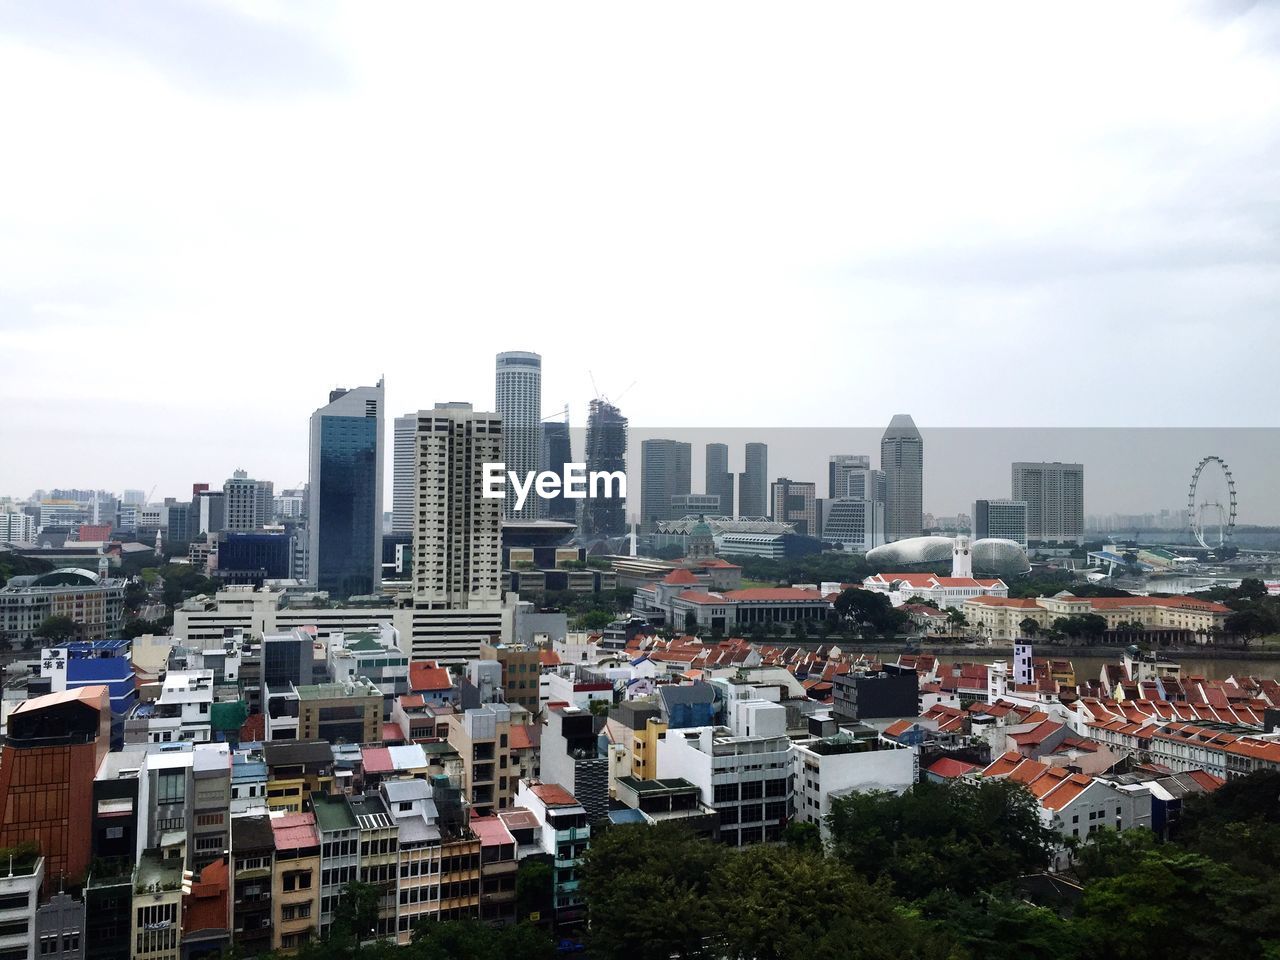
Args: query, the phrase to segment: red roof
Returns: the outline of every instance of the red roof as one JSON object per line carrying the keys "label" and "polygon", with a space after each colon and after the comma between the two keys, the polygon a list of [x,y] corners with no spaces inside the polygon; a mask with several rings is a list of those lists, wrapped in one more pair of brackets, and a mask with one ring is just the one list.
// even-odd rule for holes
{"label": "red roof", "polygon": [[907,720],[899,720],[887,727],[884,731],[885,736],[892,738],[896,738],[911,728],[914,722]]}
{"label": "red roof", "polygon": [[511,728],[509,736],[509,748],[513,750],[528,749],[535,747],[537,743],[532,726],[520,725]]}
{"label": "red roof", "polygon": [[469,822],[469,826],[479,838],[483,847],[496,846],[515,843],[514,838],[501,818],[496,815],[481,817],[472,817]]}
{"label": "red roof", "polygon": [[412,661],[409,666],[409,684],[412,691],[418,693],[425,693],[446,691],[452,688],[453,684],[448,670],[437,666],[435,660],[427,661]]}
{"label": "red roof", "polygon": [[392,772],[394,768],[388,747],[366,747],[361,748],[363,766],[365,773],[371,773],[375,774]]}
{"label": "red roof", "polygon": [[398,724],[391,722],[384,722],[382,726],[382,742],[387,743],[398,744],[403,742],[404,738],[403,732]]}
{"label": "red roof", "polygon": [[694,585],[699,583],[698,578],[688,570],[683,568],[679,568],[671,572],[664,577],[662,581],[664,584],[675,585]]}
{"label": "red roof", "polygon": [[735,601],[757,601],[772,602],[795,601],[826,602],[819,591],[792,587],[781,587],[779,588],[754,588],[731,591],[727,591],[724,595],[727,599]]}
{"label": "red roof", "polygon": [[530,789],[547,807],[580,805],[577,799],[561,785],[552,783],[541,783],[531,785]]}
{"label": "red roof", "polygon": [[291,850],[320,845],[320,840],[316,825],[314,813],[307,812],[303,813],[292,813],[279,817],[272,818],[271,823],[276,850]]}
{"label": "red roof", "polygon": [[960,777],[978,769],[976,765],[971,764],[949,757],[941,757],[927,768],[926,772],[933,775],[949,779]]}
{"label": "red roof", "polygon": [[552,667],[561,665],[561,660],[558,654],[553,650],[544,650],[539,651],[540,665],[544,667]]}

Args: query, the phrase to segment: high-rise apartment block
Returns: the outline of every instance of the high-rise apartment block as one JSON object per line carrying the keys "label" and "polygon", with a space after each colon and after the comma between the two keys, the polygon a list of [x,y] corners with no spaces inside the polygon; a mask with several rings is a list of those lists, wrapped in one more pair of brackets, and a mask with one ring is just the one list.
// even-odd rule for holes
{"label": "high-rise apartment block", "polygon": [[973,539],[997,538],[1013,540],[1023,547],[1027,547],[1028,517],[1028,504],[1024,501],[1001,499],[981,499],[975,501],[973,516]]}
{"label": "high-rise apartment block", "polygon": [[673,513],[672,498],[678,496],[687,496],[691,491],[691,445],[686,442],[664,439],[649,439],[641,443],[641,519],[644,530],[652,530],[657,522],[677,518],[682,515]]}
{"label": "high-rise apartment block", "polygon": [[705,483],[704,490],[707,495],[719,497],[717,514],[731,517],[735,515],[735,489],[734,477],[729,468],[729,449],[726,443],[707,443],[705,450]]}
{"label": "high-rise apartment block", "polygon": [[250,479],[244,470],[236,470],[223,486],[223,530],[252,530],[259,529],[271,522],[274,510],[273,482]]}
{"label": "high-rise apartment block", "polygon": [[885,536],[887,541],[919,536],[923,530],[923,440],[910,415],[900,414],[893,417],[881,440],[881,466],[885,479]]}
{"label": "high-rise apartment block", "polygon": [[418,413],[416,464],[418,470],[413,559],[414,607],[446,610],[496,610],[501,601],[501,500],[484,497],[484,464],[501,461],[503,421],[496,412],[475,412],[470,403],[444,403]]}
{"label": "high-rise apartment block", "polygon": [[768,449],[766,443],[752,442],[745,445],[744,471],[738,474],[738,508],[740,516],[746,518],[762,518],[768,515]]}
{"label": "high-rise apartment block", "polygon": [[28,543],[34,541],[36,536],[36,521],[34,517],[24,513],[10,512],[12,513],[0,513],[0,542]]}
{"label": "high-rise apartment block", "polygon": [[381,578],[382,540],[383,436],[384,384],[380,379],[376,385],[330,391],[329,403],[312,414],[310,425],[310,469],[308,519],[308,572],[310,583],[337,596],[368,595],[378,590]]}
{"label": "high-rise apartment block", "polygon": [[1084,535],[1084,468],[1080,463],[1017,462],[1012,464],[1012,500],[1025,502],[1027,506],[1027,539],[1033,542],[1082,542]]}
{"label": "high-rise apartment block", "polygon": [[[506,464],[506,469],[524,477],[538,470],[541,441],[541,356],[536,353],[520,351],[498,353],[496,360],[495,408],[502,421],[502,448],[500,460]],[[526,520],[538,518],[541,497],[530,496],[518,510],[515,497],[507,497],[502,504],[504,517]]]}

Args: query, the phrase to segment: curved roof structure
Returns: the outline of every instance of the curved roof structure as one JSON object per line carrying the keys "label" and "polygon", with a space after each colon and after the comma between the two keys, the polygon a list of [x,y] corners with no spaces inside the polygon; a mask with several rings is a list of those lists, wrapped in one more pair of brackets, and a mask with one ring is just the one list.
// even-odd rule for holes
{"label": "curved roof structure", "polygon": [[99,584],[102,580],[97,573],[81,568],[61,568],[36,576],[29,584],[33,586],[90,586]]}
{"label": "curved roof structure", "polygon": [[[866,554],[866,561],[880,572],[927,572],[949,574],[951,567],[955,538],[939,536],[923,536],[900,540],[874,548]],[[990,576],[1004,579],[1022,575],[1030,571],[1030,564],[1024,549],[1014,541],[1000,538],[985,538],[971,542],[972,569],[974,576]]]}

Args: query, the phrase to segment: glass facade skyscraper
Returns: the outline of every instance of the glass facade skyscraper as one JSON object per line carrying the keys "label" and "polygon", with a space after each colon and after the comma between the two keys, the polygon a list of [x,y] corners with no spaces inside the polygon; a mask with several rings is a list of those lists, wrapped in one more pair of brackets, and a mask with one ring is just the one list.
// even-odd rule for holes
{"label": "glass facade skyscraper", "polygon": [[331,391],[329,403],[312,414],[311,427],[308,531],[309,543],[309,581],[318,589],[327,591],[336,598],[373,593],[380,587],[382,545],[383,427],[384,388],[381,379],[376,386]]}

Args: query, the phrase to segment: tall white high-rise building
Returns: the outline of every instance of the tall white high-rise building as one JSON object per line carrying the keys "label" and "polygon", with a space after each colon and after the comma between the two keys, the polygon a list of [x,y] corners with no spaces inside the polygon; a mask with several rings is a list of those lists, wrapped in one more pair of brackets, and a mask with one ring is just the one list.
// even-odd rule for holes
{"label": "tall white high-rise building", "polygon": [[1025,502],[1027,506],[1027,538],[1031,541],[1058,542],[1082,542],[1084,535],[1084,492],[1083,467],[1081,463],[1043,462],[1014,462],[1012,466],[1012,500]]}
{"label": "tall white high-rise building", "polygon": [[414,529],[415,506],[417,485],[416,456],[416,437],[418,418],[415,413],[395,418],[393,426],[393,491],[391,531],[395,533],[412,533]]}
{"label": "tall white high-rise building", "polygon": [[[541,437],[541,357],[536,352],[510,351],[497,354],[495,392],[497,413],[503,419],[501,461],[505,463],[507,471],[513,471],[522,478],[539,469]],[[513,496],[503,501],[503,515],[508,518],[537,519],[541,498],[530,496],[518,511]]]}
{"label": "tall white high-rise building", "polygon": [[483,497],[485,464],[501,461],[504,422],[497,413],[475,412],[470,403],[444,403],[418,413],[416,439],[417,487],[413,558],[413,596],[416,610],[498,610],[501,604],[501,542],[502,500]]}
{"label": "tall white high-rise building", "polygon": [[885,537],[888,542],[922,535],[923,528],[923,440],[910,415],[900,414],[894,416],[882,437],[881,446],[881,467],[885,481]]}

